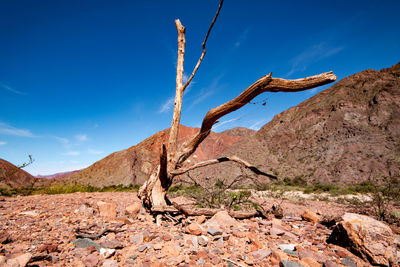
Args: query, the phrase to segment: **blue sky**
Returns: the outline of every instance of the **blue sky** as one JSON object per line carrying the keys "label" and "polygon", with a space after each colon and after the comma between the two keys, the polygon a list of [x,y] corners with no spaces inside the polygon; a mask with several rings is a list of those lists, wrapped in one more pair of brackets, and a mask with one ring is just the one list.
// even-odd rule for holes
{"label": "blue sky", "polygon": [[[179,18],[186,29],[185,75],[190,74],[201,52],[201,43],[217,8],[218,1],[152,1],[25,0],[1,0],[0,5],[0,157],[18,165],[28,159],[30,153],[36,161],[26,169],[33,174],[48,174],[86,167],[111,153],[134,145],[158,131],[170,127],[175,85],[177,38],[174,19]],[[391,66],[400,61],[400,21],[398,17],[400,1],[251,1],[227,0],[208,40],[206,56],[183,100],[182,124],[197,127],[208,110],[231,99],[260,77],[270,72],[276,77],[294,79],[333,70],[339,79],[368,68],[379,69]],[[259,104],[250,105],[221,119],[215,130],[219,131],[238,126],[258,129],[278,113],[301,102],[322,90],[326,87],[295,94],[263,94],[253,101]],[[267,105],[260,105],[266,99]]]}

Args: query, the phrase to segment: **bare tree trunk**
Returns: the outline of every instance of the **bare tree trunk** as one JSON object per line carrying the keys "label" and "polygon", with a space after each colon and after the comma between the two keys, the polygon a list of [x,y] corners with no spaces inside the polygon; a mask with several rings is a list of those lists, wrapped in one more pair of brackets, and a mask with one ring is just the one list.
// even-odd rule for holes
{"label": "bare tree trunk", "polygon": [[243,160],[235,156],[210,160],[202,162],[189,166],[184,166],[185,161],[192,155],[200,144],[209,134],[213,126],[218,119],[242,107],[248,103],[254,98],[264,92],[294,92],[301,91],[317,87],[335,81],[336,77],[332,72],[328,72],[313,76],[295,80],[288,80],[277,78],[273,78],[271,73],[260,78],[235,98],[219,106],[208,111],[204,118],[199,132],[186,142],[178,149],[178,135],[182,104],[182,99],[184,91],[187,87],[197,71],[204,57],[205,53],[206,42],[223,4],[223,0],[221,0],[216,14],[210,25],[202,46],[203,50],[201,55],[194,69],[187,82],[183,86],[183,69],[185,50],[185,28],[181,23],[179,19],[175,20],[178,36],[178,53],[176,83],[176,92],[173,117],[167,149],[164,144],[160,156],[160,162],[152,171],[148,179],[139,190],[138,195],[146,207],[153,210],[167,210],[168,201],[166,194],[175,176],[180,175],[194,169],[205,166],[229,160],[240,164],[258,174],[266,176],[270,178],[276,178],[275,176],[265,173]]}

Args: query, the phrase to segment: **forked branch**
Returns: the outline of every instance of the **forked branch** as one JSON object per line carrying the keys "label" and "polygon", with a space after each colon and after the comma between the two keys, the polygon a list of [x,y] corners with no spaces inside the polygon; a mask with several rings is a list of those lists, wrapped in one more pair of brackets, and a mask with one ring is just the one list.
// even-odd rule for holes
{"label": "forked branch", "polygon": [[183,163],[197,148],[200,143],[207,137],[210,132],[212,127],[217,120],[223,116],[232,112],[242,107],[248,103],[254,98],[264,92],[297,92],[317,87],[335,81],[336,77],[332,72],[328,72],[317,75],[295,80],[288,80],[277,78],[272,78],[271,73],[259,79],[245,90],[237,97],[219,106],[208,111],[203,120],[201,128],[197,134],[183,145],[179,152],[179,157],[178,164]]}

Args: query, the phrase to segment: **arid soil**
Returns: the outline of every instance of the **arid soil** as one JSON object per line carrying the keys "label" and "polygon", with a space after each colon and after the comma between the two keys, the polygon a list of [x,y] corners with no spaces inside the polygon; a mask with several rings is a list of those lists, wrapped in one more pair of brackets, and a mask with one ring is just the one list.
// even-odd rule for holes
{"label": "arid soil", "polygon": [[[332,230],[321,224],[303,220],[300,216],[306,209],[320,214],[321,218],[325,216],[340,216],[349,209],[343,205],[327,202],[306,200],[300,203],[270,199],[263,199],[270,205],[280,203],[283,210],[283,218],[232,220],[228,218],[222,218],[219,227],[212,223],[207,217],[180,218],[180,223],[173,221],[179,217],[162,220],[158,226],[153,217],[141,211],[136,219],[131,219],[125,212],[126,207],[139,202],[135,193],[75,193],[60,195],[39,195],[24,197],[20,196],[1,199],[0,204],[1,243],[0,266],[198,266],[274,266],[297,263],[303,266],[368,266],[370,265],[343,248],[326,242]],[[77,238],[78,233],[98,234],[103,230],[108,230],[102,235],[89,239]],[[115,203],[100,212],[98,207],[104,203]]]}

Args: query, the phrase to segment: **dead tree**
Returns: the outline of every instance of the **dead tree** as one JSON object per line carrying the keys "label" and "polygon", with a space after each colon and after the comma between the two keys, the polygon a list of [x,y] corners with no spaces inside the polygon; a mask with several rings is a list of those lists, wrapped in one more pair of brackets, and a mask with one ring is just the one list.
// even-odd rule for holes
{"label": "dead tree", "polygon": [[260,78],[246,89],[237,97],[219,106],[209,110],[203,120],[201,127],[198,133],[178,148],[178,135],[181,112],[183,93],[192,80],[202,61],[206,52],[206,43],[212,28],[218,16],[224,0],[221,0],[217,11],[209,27],[202,45],[202,53],[195,67],[188,80],[183,84],[183,70],[185,50],[185,28],[181,23],[179,19],[175,20],[178,36],[178,54],[176,80],[176,92],[173,116],[168,145],[163,144],[161,149],[159,163],[152,171],[147,181],[143,184],[139,190],[138,195],[143,202],[144,206],[154,211],[167,211],[171,210],[170,204],[166,196],[167,191],[176,176],[197,168],[226,161],[233,161],[259,174],[274,177],[261,171],[247,162],[235,156],[214,159],[187,166],[184,163],[195,151],[202,141],[209,135],[213,125],[217,122],[218,119],[242,107],[248,103],[254,98],[264,92],[297,92],[317,87],[332,82],[336,80],[336,76],[331,72],[324,73],[317,75],[295,80],[289,80],[272,77],[271,73]]}

